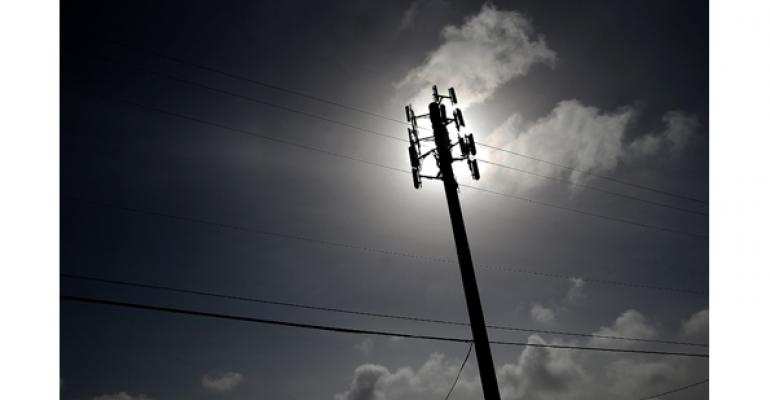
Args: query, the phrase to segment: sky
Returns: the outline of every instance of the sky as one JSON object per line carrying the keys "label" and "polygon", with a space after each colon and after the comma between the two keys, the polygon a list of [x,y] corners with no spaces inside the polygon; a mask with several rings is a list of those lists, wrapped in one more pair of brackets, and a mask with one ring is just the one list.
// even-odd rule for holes
{"label": "sky", "polygon": [[[473,181],[464,163],[454,165],[461,188],[460,195],[487,324],[538,330],[534,332],[489,330],[491,340],[680,352],[708,352],[708,347],[606,339],[594,335],[708,344],[708,5],[701,1],[550,2],[532,1],[462,2],[421,0],[384,2],[61,2],[61,273],[341,309],[465,322],[468,317],[441,183],[428,180],[416,191],[408,174],[386,168],[409,169],[406,143],[382,135],[407,139],[403,105],[412,104],[418,114],[427,112],[431,84],[455,88],[467,125],[479,144],[480,181]],[[346,400],[444,399],[469,348],[466,344],[307,330],[61,301],[61,398],[66,399],[187,399],[308,398]],[[503,399],[639,399],[708,379],[708,359],[702,358],[493,345],[492,350]],[[61,294],[324,325],[468,338],[469,328],[227,300],[61,277]],[[469,357],[451,399],[479,399],[482,394],[474,355]],[[700,400],[708,395],[706,384],[665,397]],[[555,331],[584,333],[590,336],[558,335]]]}

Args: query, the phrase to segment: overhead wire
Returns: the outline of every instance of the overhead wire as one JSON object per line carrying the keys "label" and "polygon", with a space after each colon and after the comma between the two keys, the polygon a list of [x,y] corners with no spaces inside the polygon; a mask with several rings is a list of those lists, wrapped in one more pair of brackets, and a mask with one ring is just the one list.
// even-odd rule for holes
{"label": "overhead wire", "polygon": [[708,205],[708,201],[689,196],[683,195],[668,191],[651,187],[651,186],[637,184],[632,182],[622,180],[605,175],[595,173],[591,171],[580,169],[566,165],[550,161],[540,158],[528,155],[501,147],[479,142],[476,142],[477,145],[504,152],[520,157],[525,158],[561,168],[613,182],[624,185],[630,186],[639,189],[651,191],[659,194]]}
{"label": "overhead wire", "polygon": [[640,400],[651,400],[655,399],[671,394],[692,388],[709,382],[709,379],[705,379],[700,381],[670,390],[650,396],[639,399]]}
{"label": "overhead wire", "polygon": [[593,212],[543,201],[531,199],[525,197],[484,188],[466,184],[458,183],[459,186],[482,192],[510,198],[550,208],[557,209],[564,211],[568,211],[586,216],[632,225],[639,227],[677,234],[689,236],[697,238],[708,238],[708,235],[644,223],[632,220]]}
{"label": "overhead wire", "polygon": [[206,71],[218,74],[232,79],[245,81],[259,86],[309,99],[314,101],[331,105],[344,109],[361,113],[377,118],[399,123],[406,124],[404,121],[386,116],[381,114],[328,99],[296,90],[291,89],[242,75],[217,69],[206,65],[194,62],[130,44],[123,42],[111,40],[107,42],[114,45],[150,55],[180,64],[185,64]]}
{"label": "overhead wire", "polygon": [[448,400],[450,397],[455,387],[468,360],[470,355],[473,348],[473,343],[471,342],[468,349],[467,353],[459,369],[456,377],[449,390],[446,395],[445,394],[444,400]]}
{"label": "overhead wire", "polygon": [[[490,165],[540,177],[540,178],[558,181],[574,186],[597,191],[612,195],[646,203],[657,206],[694,214],[707,216],[707,213],[692,210],[661,203],[592,186],[582,184],[566,179],[539,174],[503,164],[485,160],[479,158],[479,161]],[[589,175],[617,183],[655,192],[660,194],[701,203],[708,204],[708,202],[699,199],[670,192],[646,186],[620,180],[612,177],[595,174],[595,173],[556,163],[503,148],[486,144],[481,142],[477,142],[479,146],[486,147],[495,150],[503,151],[517,156],[530,159],[551,165]],[[403,121],[365,110],[304,93],[284,88],[264,82],[224,72],[198,64],[196,67],[229,76],[233,78],[245,80],[257,84],[273,89],[282,91],[339,107],[406,125]],[[368,132],[372,134],[406,142],[406,140],[361,127],[344,123],[340,121],[329,119],[319,115],[306,112],[288,107],[282,106],[267,102],[261,102],[262,104],[301,114],[351,128]],[[247,96],[242,95],[201,84],[169,75],[147,70],[147,72],[151,72],[184,83],[194,84],[206,88],[206,89],[240,97],[253,102],[260,102],[260,100]],[[472,341],[466,340],[469,344],[469,349],[454,381],[449,391],[445,397],[445,400],[449,398],[471,353],[473,345]],[[652,399],[691,388],[708,382],[708,379],[645,398],[643,399]],[[390,318],[399,318],[414,319],[424,321],[468,325],[464,323],[458,323],[450,321],[443,321],[420,318],[386,315],[371,313],[362,313],[368,315],[373,315],[382,316]],[[97,301],[101,304],[106,304],[127,306],[134,308],[152,309],[156,311],[163,311],[172,312],[170,308],[161,309],[157,307],[147,308],[147,306],[120,304],[113,302]],[[269,323],[277,323],[290,326],[311,328],[309,325],[288,323],[281,321],[272,321]],[[398,334],[399,337],[406,337],[438,340],[439,339],[421,335],[410,335]],[[61,297],[66,300],[84,301],[93,302],[94,299],[77,298],[68,296]],[[193,64],[184,60],[166,56],[160,53],[154,54],[177,62]],[[344,332],[356,333],[379,334],[374,332],[368,332],[361,330],[355,330],[345,329]],[[657,340],[648,340],[618,337],[606,337],[611,339],[628,340],[655,341]],[[489,326],[493,329],[504,329],[523,330],[520,328]],[[702,344],[661,341],[675,344],[704,345]],[[319,329],[328,330],[329,327],[313,326],[312,329]],[[200,315],[214,317],[205,313],[196,312],[192,315]],[[549,331],[544,333],[571,334],[576,334],[565,332],[553,332]],[[261,322],[266,323],[266,320],[249,319],[253,322]],[[591,213],[590,215],[602,218],[606,218],[606,216]],[[482,189],[464,184],[464,187],[480,190]],[[334,311],[360,313],[348,310],[336,310]],[[497,192],[492,193],[508,197],[509,195]],[[621,220],[627,223],[636,223],[635,221]],[[352,160],[368,162],[365,160],[349,158]],[[641,224],[638,226],[649,227],[653,227],[645,224]],[[243,320],[242,318],[227,316],[228,319],[236,318]],[[179,314],[182,310],[172,310]],[[441,340],[452,340],[449,338],[441,338]],[[398,254],[402,256],[410,256],[405,254]],[[517,199],[522,200],[520,197],[513,197]],[[532,330],[523,329],[526,331],[536,331]],[[139,48],[133,48],[137,50],[143,50]],[[501,341],[496,344],[504,344]],[[308,306],[312,308],[318,308],[313,306]],[[308,238],[302,238],[304,241]],[[188,310],[183,313],[189,313]],[[701,354],[696,356],[705,356]],[[294,304],[290,306],[298,306]],[[523,200],[533,201],[528,199]],[[398,170],[400,169],[388,168]]]}
{"label": "overhead wire", "polygon": [[572,186],[583,189],[591,190],[617,197],[623,198],[648,204],[659,207],[666,208],[686,213],[704,216],[708,217],[708,213],[700,211],[676,206],[618,192],[591,185],[584,184],[560,177],[541,174],[497,162],[482,159],[477,157],[476,160],[482,163],[493,166],[518,172],[548,180],[559,182]]}
{"label": "overhead wire", "polygon": [[[411,171],[378,163],[307,145],[292,141],[261,134],[248,130],[237,128],[191,116],[128,100],[100,94],[74,89],[75,92],[133,106],[139,108],[191,121],[225,130],[233,131],[273,142],[292,146],[358,162],[373,166],[411,175]],[[531,199],[520,196],[498,192],[470,185],[460,185],[468,188],[517,200],[545,207],[568,211],[585,216],[594,217],[644,228],[699,238],[707,238],[707,235],[676,229],[638,222],[631,220],[595,213],[574,208]]]}
{"label": "overhead wire", "polygon": [[153,75],[161,78],[196,87],[237,98],[257,104],[301,115],[366,133],[406,143],[410,142],[406,139],[342,121],[280,104],[268,101],[251,96],[216,87],[193,80],[153,69],[143,67],[132,64],[114,60],[106,57],[101,56],[89,55],[88,57],[105,62],[110,63],[138,71],[149,75]]}
{"label": "overhead wire", "polygon": [[[274,90],[283,92],[363,114],[404,125],[411,125],[400,119],[390,117],[385,115],[349,105],[336,101],[252,78],[247,76],[226,71],[206,65],[127,43],[111,40],[106,43],[138,52],[146,54],[179,64],[191,66],[209,72],[225,76],[232,79],[244,81]],[[615,183],[653,192],[658,194],[708,205],[708,201],[690,196],[680,194],[646,185],[644,185],[573,167],[497,146],[481,142],[476,142],[477,145],[491,149],[505,152],[520,157],[588,175]]]}
{"label": "overhead wire", "polygon": [[[419,255],[407,252],[378,248],[309,237],[301,235],[272,231],[199,218],[143,209],[93,200],[64,194],[62,199],[74,201],[87,205],[113,209],[134,213],[218,227],[232,230],[317,244],[326,246],[342,248],[418,260],[426,262],[449,264],[456,264],[457,262],[448,258]],[[691,289],[643,284],[639,283],[580,276],[584,282],[633,288],[686,294],[691,295],[708,295],[708,291],[703,291]],[[505,272],[524,274],[537,277],[564,280],[573,280],[576,276],[555,273],[480,263],[476,266],[486,269]]]}
{"label": "overhead wire", "polygon": [[[250,317],[231,314],[218,313],[172,307],[127,302],[71,295],[60,295],[61,300],[136,309],[162,312],[174,314],[187,315],[272,325],[324,331],[364,335],[398,337],[404,338],[451,342],[472,343],[473,339],[407,333],[378,330],[350,328],[330,325],[324,325],[290,321]],[[615,353],[625,353],[700,358],[708,358],[709,354],[703,353],[681,352],[601,347],[565,345],[542,343],[507,341],[495,341],[488,343],[498,345],[573,350]]]}
{"label": "overhead wire", "polygon": [[[267,299],[217,293],[206,291],[180,288],[168,286],[96,277],[76,274],[63,273],[59,275],[67,279],[100,283],[122,286],[156,290],[167,292],[209,297],[294,308],[370,317],[402,320],[445,325],[470,327],[470,323],[410,316],[381,313],[296,303]],[[707,344],[699,343],[667,340],[635,338],[630,337],[589,333],[580,333],[564,331],[533,329],[509,326],[493,325],[486,325],[487,329],[548,334],[564,336],[574,336],[614,340],[681,345],[703,347],[708,347]]]}
{"label": "overhead wire", "polygon": [[[409,143],[407,139],[357,125],[290,107],[228,90],[223,89],[186,78],[153,69],[142,67],[132,64],[114,60],[103,56],[89,55],[87,57],[138,71],[150,75],[200,88],[276,109],[294,113],[370,134],[404,143]],[[478,161],[498,168],[502,168],[533,176],[542,179],[562,183],[576,187],[655,206],[695,215],[708,216],[705,212],[676,206],[602,188],[596,186],[583,184],[564,178],[541,174],[493,161],[476,157]]]}

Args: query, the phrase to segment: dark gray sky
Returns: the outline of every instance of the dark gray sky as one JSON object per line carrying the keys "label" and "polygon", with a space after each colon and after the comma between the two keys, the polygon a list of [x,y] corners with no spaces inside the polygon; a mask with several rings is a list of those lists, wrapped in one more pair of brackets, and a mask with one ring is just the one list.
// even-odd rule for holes
{"label": "dark gray sky", "polygon": [[[428,182],[416,192],[408,175],[181,119],[99,96],[129,101],[393,167],[408,169],[407,151],[403,143],[142,72],[129,66],[149,69],[406,139],[403,125],[224,76],[115,44],[119,42],[400,119],[407,101],[426,112],[430,84],[455,85],[468,125],[479,141],[606,176],[708,201],[708,8],[706,2],[527,2],[466,3],[428,0],[411,2],[127,2],[62,2],[61,39],[61,272],[323,306],[462,321],[468,320],[457,266],[290,239],[130,211],[126,208],[427,257],[455,258],[444,195],[438,182]],[[317,332],[65,302],[61,306],[62,399],[154,399],[265,398],[374,399],[443,398],[467,349],[466,345]],[[488,324],[694,342],[708,342],[708,299],[707,295],[594,283],[608,280],[705,292],[708,288],[708,238],[641,227],[467,189],[460,193]],[[640,398],[707,378],[707,360],[495,346],[493,350],[504,399]],[[706,236],[709,218],[481,164],[481,181],[473,182],[462,164],[455,165],[461,182],[546,203]],[[356,317],[62,279],[62,293],[278,319],[369,329],[470,337],[468,329],[394,320]],[[706,214],[709,205],[631,187],[480,147],[481,159]],[[494,339],[680,351],[704,351],[708,348],[511,332],[489,331]],[[452,399],[480,398],[475,357],[471,357]],[[557,274],[563,279],[485,268],[481,265]],[[676,394],[681,399],[705,398],[707,385]]]}

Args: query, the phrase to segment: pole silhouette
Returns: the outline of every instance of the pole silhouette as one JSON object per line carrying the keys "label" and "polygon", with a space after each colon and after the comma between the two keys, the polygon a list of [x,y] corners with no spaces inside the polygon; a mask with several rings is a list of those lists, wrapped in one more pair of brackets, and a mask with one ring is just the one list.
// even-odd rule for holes
{"label": "pole silhouette", "polygon": [[[452,143],[447,128],[447,124],[454,123],[458,130],[465,124],[460,110],[455,108],[452,119],[447,118],[446,107],[441,103],[441,99],[448,99],[454,104],[458,103],[454,90],[450,87],[449,96],[438,95],[437,87],[433,86],[434,101],[429,104],[429,113],[425,115],[415,116],[411,106],[406,107],[407,118],[413,125],[409,130],[410,146],[409,150],[415,189],[421,187],[422,178],[442,180],[446,197],[460,269],[480,375],[485,400],[500,400],[500,395],[478,288],[458,193],[458,186],[453,169],[453,162],[467,160],[473,179],[479,179],[478,166],[473,156],[476,152],[475,143],[472,135],[460,136],[457,142]],[[422,159],[432,154],[438,160],[439,173],[435,176],[420,175]],[[415,119],[429,116],[433,132],[433,138],[419,138]],[[420,153],[421,142],[431,140],[435,143],[435,148],[423,154]],[[459,146],[462,155],[457,159],[451,151],[454,146]]]}

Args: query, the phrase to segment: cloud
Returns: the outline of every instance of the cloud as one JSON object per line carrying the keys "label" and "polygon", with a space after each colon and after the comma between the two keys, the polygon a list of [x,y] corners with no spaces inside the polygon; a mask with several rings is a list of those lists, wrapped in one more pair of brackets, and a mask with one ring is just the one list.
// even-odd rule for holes
{"label": "cloud", "polygon": [[[353,379],[348,390],[334,395],[335,400],[408,400],[416,398],[437,398],[445,395],[458,373],[460,366],[460,361],[450,362],[446,360],[443,354],[433,353],[419,369],[415,370],[410,367],[405,367],[392,372],[384,366],[373,364],[363,364],[355,369]],[[479,384],[460,378],[453,394],[453,399],[468,398],[468,393]]]}
{"label": "cloud", "polygon": [[356,368],[354,372],[354,377],[349,390],[343,393],[335,395],[335,400],[367,400],[384,399],[385,397],[382,392],[380,380],[383,377],[388,377],[392,374],[383,366],[372,364],[365,364]]}
{"label": "cloud", "polygon": [[[527,159],[516,159],[516,167],[539,174],[545,174],[581,183],[589,179],[591,175],[611,172],[623,161],[630,162],[663,153],[674,155],[680,152],[689,144],[700,125],[697,116],[678,110],[667,111],[662,117],[662,131],[645,134],[631,140],[626,134],[637,113],[633,106],[625,106],[612,110],[601,110],[574,99],[559,101],[548,115],[533,122],[526,122],[519,114],[512,114],[485,139],[486,143],[572,167],[577,170],[569,170]],[[548,47],[543,36],[536,33],[529,19],[515,11],[501,10],[486,2],[478,13],[466,19],[461,26],[446,26],[441,33],[443,40],[439,46],[428,54],[424,63],[412,69],[396,86],[405,91],[415,104],[430,98],[430,88],[434,83],[444,92],[448,86],[454,86],[460,97],[460,101],[465,107],[484,101],[510,80],[526,75],[532,67],[538,64],[553,66],[556,60],[556,53]],[[535,176],[522,176],[516,182],[515,190],[526,191],[543,185],[546,181]],[[421,1],[414,1],[406,11],[401,21],[412,21]],[[491,154],[492,162],[505,162],[508,156],[501,152]],[[492,174],[504,173],[495,169]]]}
{"label": "cloud", "polygon": [[[534,399],[539,400],[591,400],[599,398],[641,398],[695,382],[708,377],[708,360],[679,357],[663,357],[620,353],[612,354],[562,349],[526,347],[511,362],[498,364],[497,374],[502,400]],[[349,389],[335,395],[335,400],[402,400],[418,398],[443,398],[460,367],[460,360],[447,361],[442,354],[434,352],[420,368],[402,367],[393,372],[384,366],[367,363],[356,368]],[[596,333],[631,335],[650,338],[658,334],[656,327],[644,315],[634,310],[627,310],[618,316],[610,327],[600,327]],[[476,370],[467,369],[462,375],[452,396],[452,400],[467,400],[480,398],[481,392],[480,381]],[[577,339],[570,341],[548,341],[537,335],[530,335],[528,343],[577,345],[586,343]],[[697,399],[704,394],[700,389],[679,393],[681,399]],[[703,320],[699,313],[683,322]],[[618,347],[621,342],[615,340],[611,346]],[[496,353],[496,359],[503,358],[503,354]],[[593,338],[588,343],[598,344]]]}
{"label": "cloud", "polygon": [[548,48],[543,37],[535,34],[531,22],[519,12],[499,10],[493,5],[488,3],[483,5],[479,13],[465,20],[462,26],[446,26],[442,31],[443,43],[430,53],[422,65],[413,69],[396,86],[408,90],[414,97],[414,102],[430,97],[429,88],[436,83],[442,91],[450,86],[454,87],[461,96],[460,101],[466,106],[482,102],[494,93],[497,88],[514,78],[526,74],[533,65],[540,63],[554,65],[557,53]]}
{"label": "cloud", "polygon": [[704,309],[692,315],[690,318],[683,322],[682,327],[683,336],[690,340],[693,340],[703,342],[708,342],[709,330],[709,309]]}
{"label": "cloud", "polygon": [[679,110],[673,110],[665,113],[662,118],[664,125],[663,133],[657,134],[648,134],[634,140],[629,146],[629,152],[637,156],[644,157],[654,155],[664,150],[673,155],[682,151],[692,139],[700,126],[698,118],[693,114],[688,114]]}
{"label": "cloud", "polygon": [[530,311],[530,315],[532,319],[538,322],[543,323],[551,323],[555,321],[555,316],[554,311],[549,308],[543,306],[539,304],[534,304]]}
{"label": "cloud", "polygon": [[[548,115],[530,124],[525,124],[519,115],[510,116],[504,123],[494,130],[487,141],[491,144],[545,159],[558,164],[573,166],[576,170],[557,169],[552,166],[532,160],[525,160],[517,165],[524,169],[542,174],[562,173],[564,177],[574,181],[582,181],[586,176],[581,171],[600,173],[614,169],[623,155],[623,135],[636,112],[630,107],[624,107],[611,112],[602,111],[595,107],[587,106],[576,100],[560,101]],[[543,180],[532,177],[523,177],[518,182],[522,185],[534,186],[542,184]]]}
{"label": "cloud", "polygon": [[[540,398],[545,395],[549,398],[559,398],[563,396],[571,396],[582,381],[586,379],[586,375],[582,368],[573,358],[573,351],[569,350],[532,347],[527,347],[521,353],[517,361],[511,364],[505,364],[498,370],[499,382],[502,397],[508,399],[533,398]],[[544,344],[548,343],[537,335],[533,335],[528,338],[528,343]]]}
{"label": "cloud", "polygon": [[[591,178],[590,174],[606,174],[612,171],[622,162],[632,162],[642,157],[647,157],[666,152],[670,155],[680,152],[691,140],[699,126],[698,117],[678,111],[671,111],[663,114],[663,132],[645,134],[628,143],[625,138],[637,112],[632,106],[621,107],[613,111],[603,111],[596,107],[585,105],[577,100],[560,101],[548,115],[533,122],[526,123],[520,115],[515,114],[506,119],[500,126],[492,131],[486,142],[491,145],[534,156],[561,165],[571,166],[575,170],[570,170],[529,159],[516,158],[516,167],[542,175],[547,175],[582,183]],[[533,176],[523,175],[516,180],[516,189],[521,191],[533,189],[544,184],[545,180]],[[507,156],[498,151],[491,155],[492,161],[507,162]],[[576,192],[579,187],[572,187]]]}
{"label": "cloud", "polygon": [[[597,335],[608,336],[627,337],[643,339],[652,339],[658,336],[658,330],[653,326],[647,322],[646,317],[636,310],[631,309],[624,312],[616,319],[611,327],[601,327],[596,333]],[[593,337],[592,340],[593,344],[600,345],[612,345],[616,347],[621,347],[625,343],[609,339]],[[625,342],[626,346],[629,343]]]}
{"label": "cloud", "polygon": [[242,382],[243,377],[240,373],[234,372],[227,372],[223,374],[211,376],[207,374],[202,377],[201,382],[203,388],[216,392],[227,392],[232,390]]}
{"label": "cloud", "polygon": [[367,337],[361,342],[355,345],[354,344],[354,348],[362,353],[366,356],[370,356],[374,349],[374,343],[372,339]]}
{"label": "cloud", "polygon": [[578,277],[569,278],[570,285],[569,289],[567,293],[567,303],[573,304],[585,298],[585,294],[584,290],[585,282],[582,278]]}
{"label": "cloud", "polygon": [[125,392],[118,392],[120,393],[109,394],[105,394],[98,396],[92,398],[92,400],[152,400],[143,394],[141,394],[134,396],[130,395]]}

